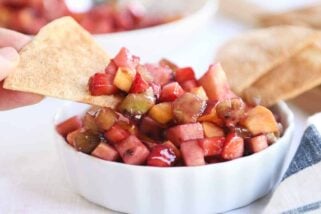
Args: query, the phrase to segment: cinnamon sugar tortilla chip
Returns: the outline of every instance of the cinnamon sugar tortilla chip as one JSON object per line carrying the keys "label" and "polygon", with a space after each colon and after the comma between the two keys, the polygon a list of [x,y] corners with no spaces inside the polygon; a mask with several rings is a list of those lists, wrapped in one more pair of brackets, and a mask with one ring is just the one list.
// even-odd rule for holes
{"label": "cinnamon sugar tortilla chip", "polygon": [[321,42],[317,42],[302,50],[302,51],[285,62],[277,67],[273,69],[263,76],[251,86],[244,90],[243,94],[245,99],[250,102],[256,97],[260,99],[262,104],[266,106],[270,106],[283,99],[287,99],[292,98],[300,94],[321,84]]}
{"label": "cinnamon sugar tortilla chip", "polygon": [[295,26],[277,26],[264,29],[255,30],[237,37],[233,39],[219,49],[216,61],[221,63],[223,68],[227,75],[230,84],[232,88],[236,93],[240,94],[242,90],[248,87],[264,74],[307,46],[317,40],[318,37],[316,31],[307,28]]}
{"label": "cinnamon sugar tortilla chip", "polygon": [[14,90],[28,92],[86,103],[99,106],[111,107],[115,107],[120,100],[118,96],[91,96],[88,90],[87,84],[90,76],[97,72],[103,72],[110,59],[104,51],[95,43],[90,34],[79,25],[71,17],[63,17],[52,22],[41,29],[37,36],[20,51],[20,61],[17,69],[6,78],[4,84],[4,88]]}

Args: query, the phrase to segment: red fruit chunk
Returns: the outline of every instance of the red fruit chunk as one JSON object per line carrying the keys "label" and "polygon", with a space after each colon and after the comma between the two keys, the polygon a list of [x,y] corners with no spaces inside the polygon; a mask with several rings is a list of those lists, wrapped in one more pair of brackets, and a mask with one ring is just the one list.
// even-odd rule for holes
{"label": "red fruit chunk", "polygon": [[205,165],[204,155],[203,150],[199,145],[197,141],[188,141],[181,144],[181,150],[184,161],[187,166],[194,166]]}
{"label": "red fruit chunk", "polygon": [[225,140],[225,138],[223,137],[213,137],[211,138],[207,138],[199,140],[198,142],[200,146],[203,150],[204,154],[204,156],[209,156],[220,155],[223,149],[224,144]]}
{"label": "red fruit chunk", "polygon": [[245,116],[245,110],[246,106],[244,102],[243,102],[241,98],[233,98],[231,99],[226,99],[218,102],[215,107],[216,111],[218,117],[224,121],[226,126],[229,127],[235,127],[238,122]]}
{"label": "red fruit chunk", "polygon": [[127,138],[130,134],[129,132],[123,129],[120,125],[116,124],[115,124],[104,134],[105,138],[115,144]]}
{"label": "red fruit chunk", "polygon": [[186,67],[184,68],[180,68],[176,69],[175,74],[175,78],[177,82],[182,83],[189,80],[195,80],[195,75],[193,69],[190,67]]}
{"label": "red fruit chunk", "polygon": [[164,167],[168,167],[174,165],[174,164],[176,160],[176,156],[174,152],[171,148],[166,146],[167,145],[157,145],[153,147],[150,154],[147,159],[147,165],[151,166]]}
{"label": "red fruit chunk", "polygon": [[116,73],[118,69],[117,65],[115,63],[113,60],[111,60],[108,65],[105,69],[105,73],[109,74],[114,76]]}
{"label": "red fruit chunk", "polygon": [[135,136],[134,135],[130,135],[129,137],[114,146],[119,153],[124,163],[136,165],[145,164],[146,160],[150,153],[146,146]]}
{"label": "red fruit chunk", "polygon": [[222,68],[220,64],[215,64],[210,66],[208,70],[199,80],[200,85],[204,88],[210,100],[221,100],[235,97],[235,95],[230,89],[225,73]]}
{"label": "red fruit chunk", "polygon": [[243,156],[244,150],[244,139],[236,135],[236,133],[232,132],[227,135],[222,153],[221,155],[223,159],[228,160],[232,160]]}
{"label": "red fruit chunk", "polygon": [[176,100],[176,99],[184,94],[184,90],[181,87],[177,82],[171,82],[171,83],[164,85],[161,91],[160,97],[160,101],[163,102],[168,102]]}
{"label": "red fruit chunk", "polygon": [[196,95],[193,94],[188,92],[189,93],[185,93],[174,101],[172,105],[173,113],[175,120],[179,123],[192,123],[197,121],[198,117],[200,117],[204,111],[206,107],[206,101],[201,99],[201,98]]}
{"label": "red fruit chunk", "polygon": [[113,84],[113,80],[114,76],[111,74],[101,73],[97,73],[90,77],[88,84],[90,93],[94,96],[105,95],[110,95],[115,94],[118,90]]}
{"label": "red fruit chunk", "polygon": [[60,123],[56,126],[56,131],[61,135],[64,137],[66,137],[69,133],[74,131],[82,127],[82,120],[80,116],[74,116]]}
{"label": "red fruit chunk", "polygon": [[111,146],[103,142],[102,142],[93,150],[94,151],[90,154],[101,159],[109,161],[114,161],[118,159],[119,157],[119,155],[117,151]]}
{"label": "red fruit chunk", "polygon": [[164,145],[172,149],[172,150],[175,154],[178,160],[179,159],[181,158],[181,153],[179,149],[170,141],[167,141],[165,142],[161,145]]}
{"label": "red fruit chunk", "polygon": [[156,83],[161,85],[162,86],[168,83],[172,78],[172,71],[169,67],[165,66],[158,65],[152,64],[146,64],[144,65],[147,70],[151,75],[153,77],[153,81]]}
{"label": "red fruit chunk", "polygon": [[136,73],[136,75],[133,83],[129,92],[132,93],[142,93],[146,91],[149,86],[148,84],[142,77],[139,73]]}
{"label": "red fruit chunk", "polygon": [[177,146],[179,147],[180,146],[182,142],[191,140],[202,139],[204,138],[203,128],[201,124],[199,123],[191,123],[189,124],[178,125],[173,127],[172,127],[167,130],[167,138],[171,141]]}
{"label": "red fruit chunk", "polygon": [[78,129],[67,134],[66,139],[68,144],[72,146],[73,147],[75,147],[75,136],[82,131],[83,131],[83,128],[79,128],[81,129]]}
{"label": "red fruit chunk", "polygon": [[156,98],[157,99],[159,99],[161,91],[161,86],[158,84],[154,83],[150,83],[150,87],[152,88],[154,95]]}
{"label": "red fruit chunk", "polygon": [[159,140],[163,138],[163,135],[164,129],[161,124],[160,124],[151,118],[147,116],[145,116],[142,120],[139,127],[141,133],[145,134],[145,135],[154,139],[155,139]]}
{"label": "red fruit chunk", "polygon": [[198,87],[198,82],[197,84],[196,80],[190,80],[180,83],[182,87],[185,91],[190,91],[195,88]]}
{"label": "red fruit chunk", "polygon": [[132,55],[129,51],[129,50],[123,47],[115,57],[113,60],[118,67],[123,67],[127,68],[132,69],[134,70],[139,63],[140,60],[139,57]]}
{"label": "red fruit chunk", "polygon": [[261,135],[254,137],[250,139],[249,144],[248,143],[250,150],[254,153],[259,152],[267,148],[268,147],[268,143],[266,135]]}

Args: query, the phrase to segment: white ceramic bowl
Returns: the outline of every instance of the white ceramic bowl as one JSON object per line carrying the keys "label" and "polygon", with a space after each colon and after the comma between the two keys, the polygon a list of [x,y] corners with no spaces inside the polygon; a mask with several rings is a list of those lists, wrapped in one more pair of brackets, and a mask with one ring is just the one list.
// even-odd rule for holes
{"label": "white ceramic bowl", "polygon": [[[147,214],[168,213],[183,214],[194,213],[212,213],[228,211],[248,204],[268,193],[281,179],[281,173],[285,158],[289,149],[294,128],[293,115],[285,103],[281,102],[274,107],[274,111],[279,113],[286,129],[284,135],[274,144],[264,151],[242,158],[227,162],[195,167],[183,167],[163,168],[129,165],[101,160],[77,151],[70,147],[60,135],[56,133],[56,144],[69,176],[72,187],[78,193],[90,201],[119,212]],[[55,124],[71,116],[82,113],[87,109],[88,105],[76,103],[68,103],[56,114]]]}
{"label": "white ceramic bowl", "polygon": [[161,56],[167,55],[166,53],[182,48],[196,35],[213,15],[217,8],[217,0],[158,0],[154,1],[146,0],[141,1],[146,5],[149,16],[157,16],[166,17],[166,15],[175,14],[182,14],[184,17],[175,21],[165,24],[136,30],[114,33],[95,35],[94,37],[99,44],[109,53],[113,55],[117,53],[121,47],[126,47],[138,56],[143,56],[147,60],[157,60]]}

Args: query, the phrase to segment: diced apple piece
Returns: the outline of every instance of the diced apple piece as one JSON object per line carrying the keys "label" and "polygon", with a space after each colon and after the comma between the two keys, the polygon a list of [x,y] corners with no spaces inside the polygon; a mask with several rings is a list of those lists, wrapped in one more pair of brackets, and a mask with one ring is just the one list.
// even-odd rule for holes
{"label": "diced apple piece", "polygon": [[228,99],[234,97],[235,97],[235,95],[231,90],[227,80],[226,75],[222,68],[220,64],[219,63],[217,64],[211,65],[208,70],[199,80],[200,85],[204,88],[206,92],[209,99],[214,100],[221,100]]}
{"label": "diced apple piece", "polygon": [[204,133],[205,137],[209,138],[214,137],[224,137],[224,130],[218,126],[210,122],[202,122],[203,130],[204,128]]}
{"label": "diced apple piece", "polygon": [[204,100],[208,100],[207,94],[206,93],[203,87],[202,86],[198,86],[200,87],[192,88],[190,92],[196,95],[202,99]]}
{"label": "diced apple piece", "polygon": [[77,133],[74,137],[74,145],[75,149],[84,153],[90,154],[96,147],[100,142],[101,140],[98,134],[94,133],[90,130],[81,130],[81,131]]}
{"label": "diced apple piece", "polygon": [[185,68],[180,68],[176,69],[175,74],[175,78],[177,82],[182,83],[189,80],[196,80],[195,77],[194,70],[190,67],[183,67]]}
{"label": "diced apple piece", "polygon": [[129,50],[123,47],[115,57],[113,60],[115,64],[119,67],[129,68],[130,69],[134,70],[139,63],[140,60],[139,57],[132,55],[129,51]]}
{"label": "diced apple piece", "polygon": [[179,125],[172,127],[167,130],[167,138],[171,141],[177,146],[179,147],[180,146],[182,142],[187,141],[200,139],[204,138],[203,128],[201,124],[199,123],[191,123],[189,124],[185,124]]}
{"label": "diced apple piece", "polygon": [[244,153],[244,140],[234,132],[232,132],[227,135],[222,153],[221,154],[222,158],[226,160],[231,160],[242,157]]}
{"label": "diced apple piece", "polygon": [[198,142],[200,146],[203,150],[204,154],[204,156],[209,156],[220,155],[223,149],[224,144],[225,140],[225,138],[223,137],[214,137],[210,138],[206,138],[199,140],[198,141]]}
{"label": "diced apple piece", "polygon": [[172,104],[168,102],[164,102],[153,106],[148,113],[150,117],[159,123],[164,124],[165,124],[172,120],[173,118],[172,108]]}
{"label": "diced apple piece", "polygon": [[128,93],[131,88],[134,81],[136,75],[136,71],[128,68],[120,67],[119,67],[116,73],[114,78],[113,83],[117,88]]}
{"label": "diced apple piece", "polygon": [[165,66],[163,66],[155,64],[146,64],[144,65],[150,74],[152,75],[153,79],[154,82],[159,84],[162,86],[168,83],[172,78],[172,71],[169,67]]}
{"label": "diced apple piece", "polygon": [[199,86],[196,80],[187,80],[187,81],[180,83],[180,84],[185,91],[189,92],[195,88]]}
{"label": "diced apple piece", "polygon": [[80,116],[74,116],[60,123],[56,126],[56,131],[61,135],[64,137],[66,137],[68,133],[72,132],[82,127],[82,120]]}
{"label": "diced apple piece", "polygon": [[129,137],[114,146],[119,153],[124,163],[135,165],[140,165],[145,163],[147,158],[148,157],[150,153],[146,146],[135,136],[134,135],[130,135]]}
{"label": "diced apple piece", "polygon": [[111,146],[103,142],[102,142],[93,150],[94,151],[90,154],[101,159],[109,161],[114,161],[118,159],[119,157],[119,155],[117,151]]}
{"label": "diced apple piece", "polygon": [[205,162],[203,150],[199,145],[197,141],[189,141],[182,143],[181,148],[182,155],[185,163],[188,166],[194,166],[205,165]]}
{"label": "diced apple piece", "polygon": [[139,94],[129,94],[124,98],[119,107],[119,110],[126,113],[130,114],[132,116],[145,114],[155,103],[155,98],[153,92],[151,88],[148,88],[146,92]]}
{"label": "diced apple piece", "polygon": [[91,94],[92,95],[96,96],[105,95],[110,95],[115,94],[118,90],[113,83],[114,79],[114,75],[112,74],[101,73],[97,73],[90,77],[88,84],[89,90]]}
{"label": "diced apple piece", "polygon": [[149,86],[147,82],[143,79],[141,75],[140,75],[137,71],[136,76],[130,90],[130,93],[142,93],[146,91]]}
{"label": "diced apple piece", "polygon": [[248,111],[246,116],[241,122],[241,124],[247,128],[251,133],[253,135],[264,134],[262,133],[278,132],[278,126],[273,114],[270,110],[263,106],[256,106]]}
{"label": "diced apple piece", "polygon": [[159,140],[163,138],[163,135],[164,129],[161,125],[151,118],[147,116],[145,116],[142,120],[139,127],[140,128],[140,132],[146,135],[151,138]]}
{"label": "diced apple piece", "polygon": [[147,159],[147,165],[151,166],[162,167],[168,167],[173,166],[177,158],[173,150],[169,147],[165,145],[161,144],[153,147]]}
{"label": "diced apple piece", "polygon": [[219,101],[216,105],[216,112],[219,118],[220,118],[224,121],[226,126],[229,127],[235,127],[236,125],[244,116],[246,106],[244,102],[243,102],[241,98],[232,98],[230,99],[226,99]]}
{"label": "diced apple piece", "polygon": [[178,123],[192,123],[197,121],[197,119],[201,116],[204,111],[206,107],[206,101],[191,93],[185,93],[174,101],[172,106],[173,110],[173,114],[175,119]]}
{"label": "diced apple piece", "polygon": [[181,87],[177,82],[172,82],[163,86],[160,95],[160,101],[163,102],[168,102],[176,100],[176,99],[184,94],[184,90]]}
{"label": "diced apple piece", "polygon": [[130,134],[127,130],[123,129],[120,125],[116,124],[114,124],[107,132],[106,131],[104,135],[106,139],[115,144],[118,143],[123,140],[127,138]]}
{"label": "diced apple piece", "polygon": [[266,135],[263,134],[252,138],[251,138],[249,142],[248,143],[250,150],[254,153],[260,152],[261,151],[267,148],[268,146],[267,138]]}
{"label": "diced apple piece", "polygon": [[111,128],[117,120],[117,115],[112,109],[108,108],[102,108],[96,112],[95,121],[97,125],[100,130],[105,131]]}

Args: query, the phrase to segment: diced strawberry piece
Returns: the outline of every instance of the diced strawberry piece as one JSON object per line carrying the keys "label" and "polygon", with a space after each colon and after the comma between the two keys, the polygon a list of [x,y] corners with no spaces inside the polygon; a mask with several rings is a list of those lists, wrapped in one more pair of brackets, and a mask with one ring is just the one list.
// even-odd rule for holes
{"label": "diced strawberry piece", "polygon": [[253,153],[259,152],[267,148],[268,147],[268,143],[266,135],[262,135],[264,134],[251,138],[248,145],[249,145],[250,149]]}
{"label": "diced strawberry piece", "polygon": [[113,60],[111,60],[108,65],[105,69],[105,73],[109,74],[114,76],[116,73],[118,69],[117,65],[115,63]]}
{"label": "diced strawberry piece", "polygon": [[111,146],[103,142],[102,142],[93,150],[94,151],[90,154],[101,159],[109,161],[114,161],[118,159],[119,157],[119,155],[117,151]]}
{"label": "diced strawberry piece", "polygon": [[173,101],[184,94],[184,90],[181,87],[177,82],[172,82],[163,86],[162,91],[161,89],[160,100],[162,102],[168,102]]}
{"label": "diced strawberry piece", "polygon": [[198,87],[198,84],[196,80],[187,80],[187,81],[180,83],[180,84],[185,91],[190,91],[195,88]]}
{"label": "diced strawberry piece", "polygon": [[160,124],[151,118],[147,116],[146,116],[141,120],[140,127],[139,126],[141,133],[142,133],[154,139],[155,139],[159,140],[163,138],[163,135],[164,129],[161,124]]}
{"label": "diced strawberry piece", "polygon": [[191,123],[196,122],[199,116],[201,116],[204,111],[206,107],[206,101],[201,99],[201,98],[191,93],[187,92],[188,93],[185,93],[174,101],[172,105],[173,113],[174,117],[178,123]]}
{"label": "diced strawberry piece", "polygon": [[165,141],[162,145],[164,145],[172,149],[175,154],[177,158],[177,159],[181,159],[181,154],[180,150],[170,141],[169,140]]}
{"label": "diced strawberry piece", "polygon": [[187,166],[194,166],[205,165],[205,162],[203,150],[199,145],[197,141],[188,141],[181,144],[181,150],[184,161]]}
{"label": "diced strawberry piece", "polygon": [[122,67],[132,69],[134,70],[139,63],[140,60],[139,57],[132,55],[129,51],[129,50],[123,47],[115,57],[113,60],[118,67]]}
{"label": "diced strawberry piece", "polygon": [[226,160],[231,160],[242,157],[244,152],[244,141],[242,137],[237,136],[235,132],[232,132],[227,135],[222,153],[221,154],[222,158]]}
{"label": "diced strawberry piece", "polygon": [[89,92],[90,90],[91,95],[97,96],[102,95],[108,95],[115,94],[118,90],[113,84],[113,75],[104,73],[97,73],[91,77],[90,78],[88,83],[89,87]]}
{"label": "diced strawberry piece", "polygon": [[146,91],[149,86],[147,82],[143,79],[139,73],[136,73],[136,75],[133,83],[132,84],[131,88],[129,92],[132,93],[142,93]]}
{"label": "diced strawberry piece", "polygon": [[130,135],[130,136],[119,143],[114,145],[117,151],[118,151],[124,163],[136,165],[145,164],[146,160],[150,153],[146,146],[135,136],[134,135]]}
{"label": "diced strawberry piece", "polygon": [[82,120],[80,116],[74,116],[58,124],[56,127],[57,132],[64,137],[66,137],[69,133],[74,131],[82,127]]}
{"label": "diced strawberry piece", "polygon": [[144,65],[150,74],[152,75],[153,79],[154,82],[161,85],[162,86],[168,83],[172,78],[172,70],[166,66],[166,67],[158,65],[152,64],[146,64]]}
{"label": "diced strawberry piece", "polygon": [[196,80],[195,77],[194,70],[190,67],[183,67],[185,68],[180,68],[176,69],[175,74],[175,78],[177,82],[182,83],[189,80]]}
{"label": "diced strawberry piece", "polygon": [[171,166],[175,163],[176,159],[176,156],[174,152],[171,148],[165,145],[157,145],[153,147],[150,154],[147,159],[147,165],[152,166],[163,167],[167,167]]}
{"label": "diced strawberry piece", "polygon": [[129,132],[123,129],[120,125],[116,124],[114,124],[107,132],[106,131],[104,135],[106,139],[115,144],[118,143],[123,140],[127,138],[130,134]]}
{"label": "diced strawberry piece", "polygon": [[204,88],[210,100],[222,100],[232,98],[237,96],[232,92],[228,83],[227,78],[220,64],[215,64],[210,66],[208,70],[199,80],[200,85]]}
{"label": "diced strawberry piece", "polygon": [[220,155],[223,149],[225,138],[223,137],[214,137],[210,138],[207,138],[199,140],[198,142],[200,146],[203,150],[205,156],[209,156]]}
{"label": "diced strawberry piece", "polygon": [[171,141],[177,146],[179,147],[180,146],[182,142],[191,140],[202,139],[204,138],[203,128],[201,124],[199,123],[191,123],[189,124],[178,125],[173,127],[172,127],[167,130],[167,138]]}

